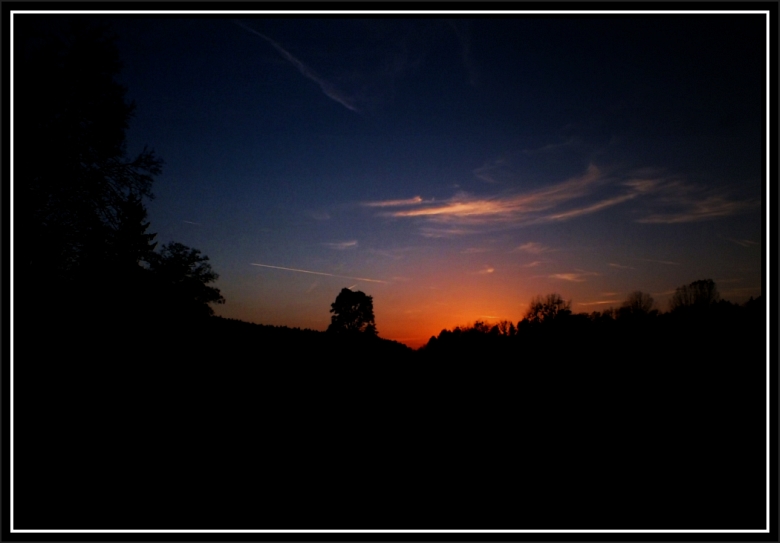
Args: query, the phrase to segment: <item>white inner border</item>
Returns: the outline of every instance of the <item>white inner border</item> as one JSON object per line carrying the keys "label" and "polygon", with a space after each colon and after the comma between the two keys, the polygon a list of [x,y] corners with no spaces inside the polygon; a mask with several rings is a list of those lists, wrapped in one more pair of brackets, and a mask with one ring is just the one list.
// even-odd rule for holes
{"label": "white inner border", "polygon": [[[54,10],[37,11],[14,10],[10,12],[10,123],[11,128],[10,149],[10,250],[10,385],[10,533],[769,533],[770,527],[770,346],[769,324],[770,320],[770,224],[770,198],[773,194],[769,187],[770,171],[770,57],[770,12],[766,10],[607,10],[597,11],[575,10],[498,10],[494,11],[464,10],[251,10],[228,11],[208,10],[157,11],[141,10]],[[766,311],[766,495],[766,528],[762,530],[527,530],[355,530],[346,529],[326,530],[178,530],[56,530],[14,529],[14,324],[13,319],[14,297],[14,208],[14,149],[13,145],[14,109],[14,14],[93,14],[213,15],[221,14],[250,15],[320,15],[329,14],[402,15],[407,14],[454,15],[575,14],[603,15],[613,14],[764,14],[766,19],[766,177],[765,181],[767,190],[765,243],[766,257],[765,281],[763,285]]]}

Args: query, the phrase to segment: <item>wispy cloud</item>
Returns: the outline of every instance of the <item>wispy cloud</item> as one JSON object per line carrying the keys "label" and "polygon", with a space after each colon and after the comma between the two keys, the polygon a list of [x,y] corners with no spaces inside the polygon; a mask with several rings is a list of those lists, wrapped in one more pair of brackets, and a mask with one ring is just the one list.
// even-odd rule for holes
{"label": "wispy cloud", "polygon": [[479,179],[487,183],[496,184],[513,181],[518,178],[518,173],[511,167],[509,161],[505,159],[497,159],[486,162],[480,167],[471,171]]}
{"label": "wispy cloud", "polygon": [[420,229],[419,234],[425,237],[432,238],[447,238],[477,233],[475,230],[462,228],[424,228],[426,227]]}
{"label": "wispy cloud", "polygon": [[199,225],[202,223],[195,222],[184,220],[181,221],[184,223],[194,225]]}
{"label": "wispy cloud", "polygon": [[534,261],[532,262],[524,265],[521,267],[527,268],[536,267],[544,263],[544,261]]}
{"label": "wispy cloud", "polygon": [[381,201],[365,202],[360,205],[368,207],[388,207],[405,206],[418,204],[423,202],[423,199],[419,196],[415,196],[415,197],[407,199],[385,200]]}
{"label": "wispy cloud", "polygon": [[326,243],[322,243],[327,247],[334,249],[340,250],[344,250],[352,248],[357,247],[358,243],[355,239],[351,241],[338,242]]}
{"label": "wispy cloud", "polygon": [[298,69],[302,75],[318,84],[325,95],[352,111],[360,112],[349,99],[337,88],[332,84],[321,77],[313,70],[286,50],[278,43],[269,37],[239,21],[233,21],[239,26],[263,39],[276,49],[279,54]]}
{"label": "wispy cloud", "polygon": [[598,275],[597,273],[593,272],[583,272],[581,273],[564,273],[554,274],[547,276],[550,278],[568,281],[573,282],[583,282],[587,281],[586,277]]}
{"label": "wispy cloud", "polygon": [[310,216],[316,220],[328,220],[331,218],[329,214],[327,212],[323,211],[314,211],[310,213]]}
{"label": "wispy cloud", "polygon": [[753,241],[749,240],[740,240],[732,238],[724,238],[743,247],[749,248],[753,247],[760,246],[760,243],[758,242]]}
{"label": "wispy cloud", "polygon": [[639,223],[652,224],[672,224],[703,221],[730,216],[758,207],[761,202],[757,199],[741,199],[730,198],[722,189],[701,187],[675,178],[654,177],[656,178],[640,178],[630,179],[622,184],[639,195],[648,196],[648,205],[653,211],[635,221]]}
{"label": "wispy cloud", "polygon": [[386,213],[387,216],[398,217],[420,217],[435,222],[453,222],[469,224],[483,224],[487,222],[531,222],[535,220],[544,220],[549,217],[540,216],[539,213],[571,200],[585,196],[601,178],[601,171],[592,164],[584,175],[572,178],[561,183],[526,193],[505,195],[486,198],[475,197],[461,193],[446,201],[425,203],[413,209],[399,210]]}
{"label": "wispy cloud", "polygon": [[636,269],[630,266],[622,265],[615,263],[609,263],[609,266],[614,268],[621,269],[628,269],[633,270]]}
{"label": "wispy cloud", "polygon": [[[430,237],[443,237],[471,232],[457,229],[472,228],[484,231],[484,227],[512,227],[566,221],[589,215],[630,202],[635,202],[633,211],[638,213],[636,222],[650,224],[670,224],[714,219],[736,214],[756,206],[757,200],[735,200],[717,189],[699,187],[672,177],[643,177],[611,173],[609,178],[597,165],[591,164],[584,173],[561,182],[525,192],[512,191],[482,197],[461,191],[447,200],[425,200],[421,197],[365,203],[365,206],[382,208],[378,215],[401,219],[415,219],[430,224],[446,225],[450,229],[444,232],[439,229],[423,228],[423,235]],[[506,167],[500,160],[473,171],[477,176],[488,182],[499,182],[494,173]]]}
{"label": "wispy cloud", "polygon": [[449,19],[447,22],[459,40],[461,47],[461,55],[463,63],[468,75],[470,86],[477,87],[479,79],[475,61],[471,52],[471,44],[469,22],[467,19]]}
{"label": "wispy cloud", "polygon": [[548,247],[542,244],[535,242],[528,242],[516,248],[514,251],[521,251],[533,254],[540,254],[546,252],[553,251]]}
{"label": "wispy cloud", "polygon": [[658,263],[668,265],[672,265],[676,266],[680,265],[680,263],[669,261],[660,260],[648,259],[633,259],[636,260],[645,262]]}
{"label": "wispy cloud", "polygon": [[488,252],[492,250],[489,248],[471,247],[460,251],[461,254],[478,254]]}
{"label": "wispy cloud", "polygon": [[250,265],[267,268],[303,273],[325,276],[350,279],[368,282],[383,283],[388,283],[388,281],[350,276],[346,276],[314,271],[268,265],[256,263],[250,263]]}
{"label": "wispy cloud", "polygon": [[543,153],[561,149],[561,148],[572,145],[575,141],[573,137],[567,140],[568,141],[557,143],[551,143],[535,149],[524,149],[523,152],[525,154],[532,154]]}
{"label": "wispy cloud", "polygon": [[592,213],[621,203],[636,197],[638,194],[627,194],[610,198],[609,198],[588,206],[575,209],[560,213],[548,215],[547,220],[556,221],[565,220]]}
{"label": "wispy cloud", "polygon": [[686,208],[678,212],[654,213],[636,221],[640,223],[670,224],[691,222],[695,222],[734,215],[757,206],[757,202],[747,201],[732,201],[720,196],[711,196],[699,201],[680,202]]}
{"label": "wispy cloud", "polygon": [[604,301],[586,302],[579,302],[578,305],[588,306],[593,305],[617,304],[621,302],[620,301],[614,300],[602,300]]}
{"label": "wispy cloud", "polygon": [[481,274],[490,274],[494,273],[495,269],[493,267],[487,266],[481,270],[476,273]]}

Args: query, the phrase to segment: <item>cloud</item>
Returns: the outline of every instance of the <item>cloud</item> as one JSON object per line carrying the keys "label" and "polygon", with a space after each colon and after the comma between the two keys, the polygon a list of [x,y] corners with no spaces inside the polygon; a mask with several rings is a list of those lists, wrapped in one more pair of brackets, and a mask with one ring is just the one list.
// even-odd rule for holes
{"label": "cloud", "polygon": [[473,174],[482,181],[493,184],[497,184],[514,180],[518,177],[518,173],[508,166],[508,161],[505,159],[496,159],[485,163],[482,167],[472,170]]}
{"label": "cloud", "polygon": [[600,201],[595,204],[581,208],[547,216],[545,220],[564,220],[595,212],[608,207],[624,202],[637,196],[637,194],[627,194]]}
{"label": "cloud", "polygon": [[630,266],[627,266],[614,263],[609,263],[609,266],[612,267],[619,269],[628,269],[633,270],[636,269]]}
{"label": "cloud", "polygon": [[276,49],[282,57],[295,66],[303,76],[313,81],[318,84],[325,95],[352,111],[360,113],[359,111],[344,94],[332,84],[321,77],[313,70],[291,54],[275,41],[258,31],[238,21],[233,21],[239,26],[263,39]]}
{"label": "cloud", "polygon": [[315,211],[310,213],[311,217],[315,219],[316,220],[328,220],[332,217],[326,212],[322,211]]}
{"label": "cloud", "polygon": [[367,202],[360,204],[367,207],[389,207],[402,206],[413,205],[418,204],[424,202],[420,196],[416,196],[408,199],[387,200],[381,201]]}
{"label": "cloud", "polygon": [[473,56],[471,52],[471,45],[469,21],[466,19],[449,19],[447,22],[459,40],[461,47],[461,55],[463,63],[468,75],[470,85],[474,87],[478,87],[479,76]]}
{"label": "cloud", "polygon": [[583,282],[587,281],[586,276],[599,275],[593,272],[584,272],[582,273],[566,273],[554,274],[547,276],[550,278],[563,280],[573,282]]}
{"label": "cloud", "polygon": [[486,267],[479,271],[478,274],[490,274],[494,273],[495,269],[492,267],[486,266]]}
{"label": "cloud", "polygon": [[743,247],[749,248],[759,246],[760,244],[761,243],[749,240],[741,240],[730,238],[724,238]]}
{"label": "cloud", "polygon": [[528,155],[532,154],[543,153],[561,149],[561,148],[572,145],[575,141],[574,138],[571,138],[565,142],[549,144],[535,149],[524,149],[523,153]]}
{"label": "cloud", "polygon": [[539,243],[533,242],[528,242],[516,248],[515,251],[522,251],[527,252],[533,254],[538,254],[553,250]]}
{"label": "cloud", "polygon": [[649,207],[658,209],[636,220],[637,223],[652,224],[672,224],[705,221],[734,215],[760,206],[760,201],[756,199],[741,200],[730,198],[719,188],[707,188],[684,182],[678,178],[660,178],[632,179],[622,184],[630,188],[635,194],[645,196]]}
{"label": "cloud", "polygon": [[491,251],[491,249],[489,248],[472,248],[470,247],[459,252],[462,254],[477,254]]}
{"label": "cloud", "polygon": [[350,241],[340,242],[326,243],[322,243],[327,247],[334,249],[340,250],[344,250],[356,247],[359,243],[355,240]]}
{"label": "cloud", "polygon": [[200,223],[196,222],[189,221],[185,220],[182,220],[183,223],[194,225],[200,225]]}
{"label": "cloud", "polygon": [[276,266],[254,263],[250,263],[250,265],[267,268],[303,273],[326,276],[333,277],[350,279],[368,282],[383,283],[389,283],[386,281],[373,279],[339,275],[322,272]]}
{"label": "cloud", "polygon": [[544,263],[544,261],[534,261],[532,262],[524,265],[521,267],[528,268],[535,267],[540,265]]}
{"label": "cloud", "polygon": [[473,230],[460,228],[420,228],[420,235],[430,238],[445,238],[477,233]]}
{"label": "cloud", "polygon": [[593,305],[594,305],[617,304],[622,302],[615,300],[603,300],[605,301],[585,302],[579,302],[578,305],[588,306]]}
{"label": "cloud", "polygon": [[649,259],[635,259],[635,260],[654,263],[659,263],[667,265],[672,265],[676,266],[680,265],[679,263],[670,261],[666,261]]}
{"label": "cloud", "polygon": [[[421,218],[432,222],[480,225],[492,223],[528,224],[549,220],[562,220],[570,217],[562,216],[556,217],[541,213],[575,199],[587,196],[602,179],[602,174],[596,166],[591,165],[585,174],[551,186],[520,194],[510,194],[488,197],[474,197],[462,192],[447,200],[436,202],[417,202],[413,209],[396,210],[382,213],[386,216],[401,218]],[[602,201],[590,211],[583,209],[576,210],[571,216],[579,215],[607,207]],[[608,203],[613,206],[617,201]]]}
{"label": "cloud", "polygon": [[459,193],[450,199],[439,202],[426,202],[414,209],[399,210],[386,213],[388,217],[422,217],[435,222],[455,222],[477,224],[488,222],[508,222],[529,221],[540,218],[534,215],[570,200],[584,196],[589,192],[590,187],[601,179],[601,173],[597,167],[591,165],[585,174],[552,186],[526,193],[491,197],[487,198],[473,197],[465,193]]}
{"label": "cloud", "polygon": [[678,212],[654,213],[636,221],[640,223],[661,224],[671,224],[693,222],[729,216],[757,207],[757,202],[749,201],[731,201],[719,196],[710,196],[702,200],[685,202],[682,204],[687,208]]}
{"label": "cloud", "polygon": [[[362,204],[370,207],[387,208],[379,211],[379,215],[399,219],[412,219],[431,224],[445,225],[450,228],[445,232],[440,229],[423,228],[423,235],[430,237],[444,237],[473,231],[457,231],[465,228],[512,227],[566,221],[592,214],[632,201],[642,202],[637,210],[642,213],[635,221],[641,223],[663,223],[668,224],[708,220],[733,215],[757,206],[757,200],[737,200],[729,198],[717,189],[706,189],[669,177],[642,178],[634,176],[622,181],[614,176],[607,178],[599,167],[591,163],[584,173],[561,182],[525,192],[512,191],[486,196],[481,196],[460,192],[446,200],[424,200],[419,196],[404,200],[391,200]],[[497,182],[494,173],[501,161],[473,171],[480,177],[489,182]]]}

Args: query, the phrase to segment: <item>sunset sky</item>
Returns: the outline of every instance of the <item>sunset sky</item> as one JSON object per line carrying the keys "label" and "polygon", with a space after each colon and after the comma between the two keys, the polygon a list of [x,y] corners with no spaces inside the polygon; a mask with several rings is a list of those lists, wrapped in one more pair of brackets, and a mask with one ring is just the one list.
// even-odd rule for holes
{"label": "sunset sky", "polygon": [[128,131],[130,155],[149,145],[166,161],[155,183],[148,214],[158,242],[178,241],[203,251],[210,259],[227,304],[215,307],[217,314],[258,323],[325,330],[330,321],[330,305],[346,286],[373,296],[378,334],[417,347],[443,329],[476,321],[520,320],[533,296],[559,292],[580,313],[618,306],[633,289],[650,293],[664,312],[676,286],[712,277],[724,299],[739,303],[762,293],[762,203],[765,119],[766,23],[764,15],[612,15],[467,18],[284,18],[234,14],[220,18],[111,17],[124,65],[120,78],[138,109]]}

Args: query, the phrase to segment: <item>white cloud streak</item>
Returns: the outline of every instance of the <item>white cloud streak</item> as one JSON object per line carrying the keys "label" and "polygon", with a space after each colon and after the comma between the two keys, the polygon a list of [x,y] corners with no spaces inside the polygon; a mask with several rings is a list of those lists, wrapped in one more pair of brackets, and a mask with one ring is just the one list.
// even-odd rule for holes
{"label": "white cloud streak", "polygon": [[318,84],[325,95],[352,111],[359,113],[359,110],[333,85],[321,77],[313,70],[286,50],[279,44],[275,41],[262,33],[238,21],[233,21],[239,26],[263,39],[276,49],[279,54],[298,69],[302,75]]}
{"label": "white cloud streak", "polygon": [[322,244],[333,249],[340,250],[344,250],[352,248],[357,247],[358,243],[355,239],[351,241],[327,243]]}

